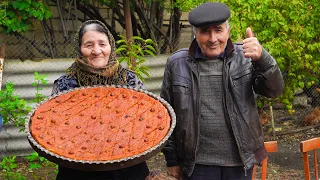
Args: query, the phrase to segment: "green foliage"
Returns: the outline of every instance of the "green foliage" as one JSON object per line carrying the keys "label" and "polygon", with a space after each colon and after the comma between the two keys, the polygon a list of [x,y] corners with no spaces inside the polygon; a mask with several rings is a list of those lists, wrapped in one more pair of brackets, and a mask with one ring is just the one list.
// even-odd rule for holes
{"label": "green foliage", "polygon": [[[24,157],[24,160],[27,162],[28,166],[28,171],[34,179],[40,179],[44,178],[40,175],[39,175],[37,170],[43,168],[47,169],[51,169],[53,171],[47,171],[50,173],[46,175],[48,176],[57,174],[57,165],[38,155],[39,154],[35,152],[30,155]],[[28,179],[27,174],[21,174],[23,173],[17,171],[17,168],[18,170],[20,164],[16,162],[16,156],[9,156],[4,158],[3,158],[0,164],[0,168],[2,173],[2,178],[5,179],[15,179],[24,180]]]}
{"label": "green foliage", "polygon": [[33,24],[33,21],[36,20],[40,21],[44,19],[47,19],[51,17],[51,13],[48,6],[45,5],[42,1],[43,0],[4,0],[0,2],[0,26],[5,32],[6,33],[11,33],[15,32],[18,33],[22,33],[28,31],[28,27]]}
{"label": "green foliage", "polygon": [[1,173],[1,177],[4,179],[13,179],[26,180],[27,178],[23,176],[21,172],[16,172],[15,170],[18,166],[16,162],[16,156],[10,156],[12,157],[7,157],[3,158],[0,164],[0,169],[2,169]]}
{"label": "green foliage", "polygon": [[[171,8],[176,7],[180,9],[181,11],[186,12],[187,12],[204,2],[206,1],[202,0],[187,0],[189,1],[183,0],[175,0],[171,6]],[[170,6],[168,3],[167,6]]]}
{"label": "green foliage", "polygon": [[36,94],[35,92],[36,97],[33,101],[33,102],[38,103],[42,101],[47,97],[45,96],[39,92],[43,89],[39,86],[42,84],[42,85],[46,85],[48,82],[47,75],[39,75],[39,73],[38,72],[34,72],[35,78],[33,83],[32,81],[32,86],[36,87]]}
{"label": "green foliage", "polygon": [[[27,105],[25,100],[20,98],[18,95],[14,95],[14,83],[10,82],[6,84],[6,88],[0,91],[0,113],[4,119],[3,124],[6,124],[10,122],[15,124],[17,126],[21,127],[21,130],[24,130],[24,126],[26,118],[26,115],[31,111],[31,107]],[[57,173],[57,165],[40,156],[35,152],[30,155],[25,157],[25,159],[29,165],[29,169],[32,173],[33,179],[41,179],[42,177],[38,175],[36,170],[42,168],[51,168],[52,170],[49,174]],[[16,156],[8,156],[3,159],[0,165],[0,169],[2,169],[2,179],[16,179],[23,180],[28,178],[15,170],[18,166],[16,160]],[[47,75],[41,75],[37,72],[34,72],[35,80],[31,85],[36,87],[36,97],[32,102],[38,103],[44,100],[45,96],[40,93],[41,90],[40,85],[44,85],[48,84]]]}
{"label": "green foliage", "polygon": [[[122,62],[126,62],[130,70],[133,70],[142,81],[145,81],[144,75],[150,78],[150,76],[148,72],[150,69],[149,67],[142,65],[147,61],[143,58],[146,54],[147,55],[155,56],[156,51],[154,47],[155,43],[150,39],[146,39],[146,40],[138,36],[135,36],[128,40],[125,36],[119,35],[121,39],[116,42],[119,47],[118,47],[116,51],[121,57],[118,59],[120,63]],[[132,63],[137,63],[135,64]]]}
{"label": "green foliage", "polygon": [[[24,130],[25,121],[26,119],[26,115],[30,112],[31,108],[31,107],[27,105],[27,101],[14,94],[14,83],[10,82],[6,84],[6,88],[0,91],[0,113],[2,116],[3,120],[3,124],[12,123],[21,128],[20,132]],[[36,97],[32,102],[38,103],[45,99],[46,97],[39,92],[41,91],[40,84],[46,85],[48,81],[47,79],[47,75],[40,76],[36,71],[35,74],[35,82],[31,83],[33,84],[31,85],[36,87],[36,94],[35,92]]]}
{"label": "green foliage", "polygon": [[25,100],[20,98],[18,95],[14,95],[14,83],[10,82],[6,84],[6,88],[0,91],[0,113],[2,116],[3,120],[3,124],[7,124],[9,122],[14,124],[18,126],[24,127],[26,115],[30,112],[31,108],[32,107],[28,106]]}
{"label": "green foliage", "polygon": [[42,168],[49,169],[53,170],[48,172],[50,173],[47,175],[55,174],[58,172],[58,168],[57,164],[51,162],[45,158],[40,156],[39,155],[39,154],[35,152],[30,155],[23,158],[28,162],[29,166],[29,170],[33,172],[33,175],[34,179],[41,179],[41,177],[36,173],[37,171],[38,170]]}

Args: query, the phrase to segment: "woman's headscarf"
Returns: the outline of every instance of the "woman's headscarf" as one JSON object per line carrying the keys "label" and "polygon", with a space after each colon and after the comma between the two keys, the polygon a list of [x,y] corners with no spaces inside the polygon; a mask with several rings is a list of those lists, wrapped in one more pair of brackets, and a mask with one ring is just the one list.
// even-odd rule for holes
{"label": "woman's headscarf", "polygon": [[[112,85],[110,84],[119,85],[124,85],[127,83],[126,80],[127,70],[121,67],[118,62],[116,58],[116,46],[114,38],[106,26],[101,22],[97,20],[88,20],[83,23],[78,31],[75,36],[74,44],[74,49],[76,56],[76,60],[67,70],[67,75],[76,77],[80,86],[101,85]],[[111,51],[107,65],[103,67],[98,68],[93,66],[89,64],[87,59],[81,54],[81,45],[82,37],[85,32],[83,32],[84,28],[91,24],[97,24],[104,28],[109,41],[111,47]]]}

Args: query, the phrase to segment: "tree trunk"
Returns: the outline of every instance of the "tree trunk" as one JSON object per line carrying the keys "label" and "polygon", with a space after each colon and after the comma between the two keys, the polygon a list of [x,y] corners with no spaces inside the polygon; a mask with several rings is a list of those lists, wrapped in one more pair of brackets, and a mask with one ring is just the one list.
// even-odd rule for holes
{"label": "tree trunk", "polygon": [[174,8],[171,17],[170,15],[170,20],[169,27],[167,33],[167,37],[170,37],[170,42],[164,44],[161,48],[161,53],[165,53],[168,46],[169,46],[169,52],[171,53],[176,50],[177,50],[179,42],[181,32],[181,28],[180,19],[182,14],[180,10],[178,8]]}

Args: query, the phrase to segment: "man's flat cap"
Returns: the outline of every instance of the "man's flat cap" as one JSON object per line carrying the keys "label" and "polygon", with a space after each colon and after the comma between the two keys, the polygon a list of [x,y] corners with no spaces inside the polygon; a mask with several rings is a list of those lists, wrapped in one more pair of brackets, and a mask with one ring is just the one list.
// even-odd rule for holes
{"label": "man's flat cap", "polygon": [[188,19],[190,24],[196,27],[199,27],[212,24],[220,24],[226,21],[230,16],[230,10],[228,6],[222,3],[214,2],[206,2],[197,7],[189,13]]}

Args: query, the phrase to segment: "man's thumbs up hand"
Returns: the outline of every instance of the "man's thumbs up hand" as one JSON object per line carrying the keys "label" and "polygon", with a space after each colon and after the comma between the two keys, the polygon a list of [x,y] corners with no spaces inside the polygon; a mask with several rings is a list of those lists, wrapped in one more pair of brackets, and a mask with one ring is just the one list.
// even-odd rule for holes
{"label": "man's thumbs up hand", "polygon": [[251,58],[253,60],[257,60],[261,58],[262,54],[262,47],[258,41],[257,38],[253,37],[253,33],[250,27],[249,26],[246,30],[246,38],[247,39],[243,40],[243,52],[245,57],[247,58]]}
{"label": "man's thumbs up hand", "polygon": [[253,33],[250,27],[249,26],[246,30],[246,38],[249,38],[253,37]]}

